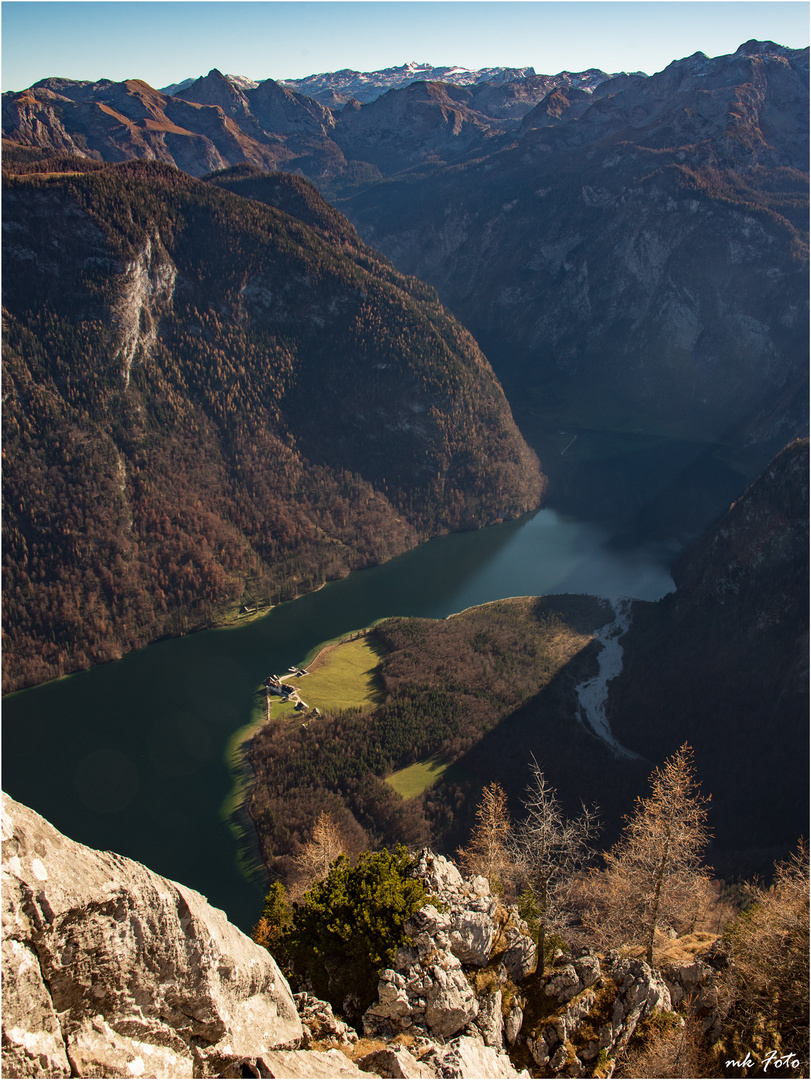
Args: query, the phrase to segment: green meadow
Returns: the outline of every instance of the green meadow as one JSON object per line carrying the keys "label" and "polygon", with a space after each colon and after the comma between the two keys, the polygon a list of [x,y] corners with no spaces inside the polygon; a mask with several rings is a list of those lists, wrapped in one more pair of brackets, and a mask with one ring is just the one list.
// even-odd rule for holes
{"label": "green meadow", "polygon": [[429,758],[397,771],[387,778],[386,782],[399,794],[405,799],[410,799],[419,795],[443,775],[450,766],[450,762],[440,755],[434,755]]}
{"label": "green meadow", "polygon": [[[385,650],[366,635],[323,648],[308,668],[309,674],[284,680],[286,684],[297,686],[301,699],[310,707],[330,712],[353,707],[372,707],[382,702],[382,686],[377,671]],[[284,703],[278,698],[271,696],[271,717],[298,717],[293,704]]]}

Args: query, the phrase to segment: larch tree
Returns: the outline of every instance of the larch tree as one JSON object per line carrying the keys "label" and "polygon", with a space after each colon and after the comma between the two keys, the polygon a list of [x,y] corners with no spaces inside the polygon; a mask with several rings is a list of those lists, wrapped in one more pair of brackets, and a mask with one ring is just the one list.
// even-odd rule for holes
{"label": "larch tree", "polygon": [[297,896],[303,893],[315,883],[326,878],[332,864],[340,855],[345,854],[346,843],[341,828],[328,811],[322,811],[315,822],[311,839],[305,844],[302,850],[295,858],[295,886],[294,891]]}
{"label": "larch tree", "polygon": [[516,827],[511,848],[517,874],[533,898],[538,925],[538,974],[544,973],[546,933],[565,927],[568,920],[568,901],[574,875],[585,866],[593,854],[591,843],[599,830],[596,810],[583,807],[581,815],[573,819],[567,818],[554,788],[549,783],[533,757],[530,780],[523,802],[526,814]]}
{"label": "larch tree", "polygon": [[476,823],[472,831],[469,846],[459,851],[460,861],[468,873],[486,876],[494,889],[504,888],[512,875],[510,848],[512,833],[506,795],[499,782],[494,782],[484,788],[476,813]]}
{"label": "larch tree", "polygon": [[809,861],[807,844],[802,840],[792,857],[776,866],[774,882],[769,889],[760,891],[754,902],[728,930],[726,936],[732,961],[728,977],[732,987],[733,1006],[727,1018],[729,1056],[743,1057],[742,1051],[750,1047],[763,1054],[778,1046],[785,1063],[795,1069],[795,1061],[807,1061],[809,1041],[809,956],[811,952],[809,929]]}
{"label": "larch tree", "polygon": [[652,964],[656,929],[663,922],[687,925],[694,919],[699,898],[705,897],[709,880],[702,858],[711,836],[706,824],[709,797],[701,796],[695,779],[692,748],[685,744],[650,776],[651,791],[647,798],[638,798],[620,839],[605,857],[606,863],[604,902],[607,910],[600,914],[628,941],[644,945],[647,963]]}

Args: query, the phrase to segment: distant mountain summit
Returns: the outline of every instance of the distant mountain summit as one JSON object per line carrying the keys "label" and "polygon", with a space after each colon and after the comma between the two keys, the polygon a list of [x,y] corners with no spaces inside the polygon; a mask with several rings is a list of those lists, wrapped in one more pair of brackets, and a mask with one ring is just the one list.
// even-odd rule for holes
{"label": "distant mountain summit", "polygon": [[[170,84],[160,88],[160,92],[167,95],[173,95],[182,90],[188,89],[197,79],[193,77],[189,77],[179,82]],[[255,89],[259,82],[244,76],[232,75],[226,75],[223,77],[241,89]]]}
{"label": "distant mountain summit", "polygon": [[[291,90],[308,96],[331,108],[339,108],[352,99],[366,105],[390,90],[404,88],[415,82],[440,82],[458,86],[477,86],[484,83],[499,85],[511,83],[536,83],[542,79],[545,92],[557,86],[571,87],[591,92],[602,82],[615,76],[594,67],[578,73],[563,71],[554,76],[538,75],[533,66],[517,67],[494,67],[471,69],[459,66],[440,66],[410,61],[403,65],[370,72],[362,72],[351,69],[310,75],[302,78],[273,80],[278,84]],[[255,89],[261,83],[245,76],[225,75],[226,79],[237,89],[242,91]],[[161,93],[172,95],[185,91],[199,80],[189,78],[162,88]]]}
{"label": "distant mountain summit", "polygon": [[[353,99],[365,104],[373,101],[388,90],[402,88],[419,81],[448,83],[459,86],[472,86],[484,83],[502,84],[537,79],[537,72],[530,66],[517,68],[497,67],[470,69],[459,66],[437,66],[411,61],[403,65],[372,72],[362,72],[346,69],[337,72],[317,74],[294,80],[280,80],[284,85],[306,94],[332,107]],[[597,69],[575,75],[564,71],[556,76],[542,76],[558,80],[562,83],[592,88],[611,76]]]}

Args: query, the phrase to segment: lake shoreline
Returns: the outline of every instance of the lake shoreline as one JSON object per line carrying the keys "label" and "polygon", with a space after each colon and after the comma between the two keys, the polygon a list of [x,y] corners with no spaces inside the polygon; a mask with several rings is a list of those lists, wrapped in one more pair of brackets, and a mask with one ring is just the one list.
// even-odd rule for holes
{"label": "lake shoreline", "polygon": [[[627,594],[654,600],[673,588],[668,561],[646,545],[620,552],[607,549],[605,533],[590,523],[564,518],[552,510],[542,510],[505,524],[436,538],[384,563],[335,581],[262,613],[252,614],[224,628],[172,638],[125,655],[121,660],[26,689],[4,699],[3,740],[6,790],[80,843],[125,855],[204,894],[240,926],[255,925],[260,899],[243,871],[255,879],[254,827],[246,785],[252,782],[244,747],[267,719],[261,684],[268,672],[307,666],[338,642],[367,631],[389,616],[440,619],[502,598],[560,593]],[[77,789],[78,778],[88,777],[100,752],[111,757],[133,778],[133,797],[126,807],[108,813],[97,807],[98,792]],[[95,786],[117,789],[109,769]]]}

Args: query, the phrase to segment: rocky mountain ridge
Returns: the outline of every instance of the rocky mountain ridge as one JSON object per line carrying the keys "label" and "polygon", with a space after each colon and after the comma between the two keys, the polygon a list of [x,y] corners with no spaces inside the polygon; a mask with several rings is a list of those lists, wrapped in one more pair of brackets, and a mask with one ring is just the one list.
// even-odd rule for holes
{"label": "rocky mountain ridge", "polygon": [[[559,955],[543,982],[547,1016],[536,1028],[525,1023],[520,986],[534,968],[534,945],[516,912],[503,909],[483,876],[465,880],[451,862],[424,850],[415,872],[432,891],[436,903],[417,912],[406,929],[414,944],[398,953],[397,969],[381,972],[378,1000],[368,1011],[363,1025],[378,1047],[359,1053],[357,1034],[335,1016],[329,1005],[304,992],[294,996],[269,953],[239,932],[200,896],[128,859],[73,843],[31,810],[3,795],[3,1076],[189,1077],[193,1076],[340,1077],[510,1078],[529,1075],[513,1065],[508,1054],[521,1046],[545,1076],[611,1076],[614,1059],[645,1018],[678,1002],[694,1009],[712,1001],[713,969],[701,960],[661,974],[640,961],[609,954],[602,962],[587,951]],[[495,977],[478,990],[475,971],[493,971]],[[600,1016],[611,1016],[592,1039],[597,998]],[[505,939],[499,923],[511,924]]]}
{"label": "rocky mountain ridge", "polygon": [[370,72],[359,72],[347,69],[336,72],[319,74],[297,79],[281,79],[282,84],[313,97],[332,108],[353,99],[366,104],[391,89],[401,89],[416,81],[439,82],[460,86],[495,85],[511,84],[535,89],[563,85],[569,85],[591,91],[600,81],[613,77],[598,69],[574,73],[566,71],[553,75],[538,75],[533,67],[510,68],[498,67],[471,69],[455,66],[439,66],[411,61],[401,66]]}
{"label": "rocky mountain ridge", "polygon": [[[366,104],[391,89],[401,89],[416,81],[441,82],[459,86],[468,86],[482,84],[527,84],[542,78],[547,86],[568,85],[587,90],[593,89],[600,81],[615,77],[595,68],[580,72],[563,71],[554,76],[537,74],[532,66],[516,68],[498,67],[471,69],[458,66],[438,66],[410,61],[402,65],[371,72],[363,72],[347,69],[292,79],[281,78],[276,80],[280,85],[313,98],[331,108],[339,108],[351,99]],[[263,81],[242,76],[226,75],[226,79],[242,90],[254,89]],[[189,78],[160,88],[161,92],[168,95],[175,94],[190,87],[197,79]]]}
{"label": "rocky mountain ridge", "polygon": [[[556,89],[523,118],[518,137],[492,141],[446,166],[421,170],[355,193],[347,205],[360,233],[405,270],[427,280],[482,344],[519,412],[520,423],[551,470],[554,494],[580,489],[570,509],[589,513],[605,497],[661,517],[663,498],[653,511],[643,503],[653,485],[645,474],[652,450],[661,459],[652,479],[658,493],[674,482],[682,521],[691,513],[685,473],[721,476],[713,508],[690,523],[698,533],[733,499],[738,481],[722,477],[730,461],[750,482],[790,438],[807,434],[808,277],[807,261],[808,51],[750,42],[728,57],[691,56],[650,77],[623,76],[601,83],[590,96],[568,89]],[[591,477],[601,457],[604,469]]]}

